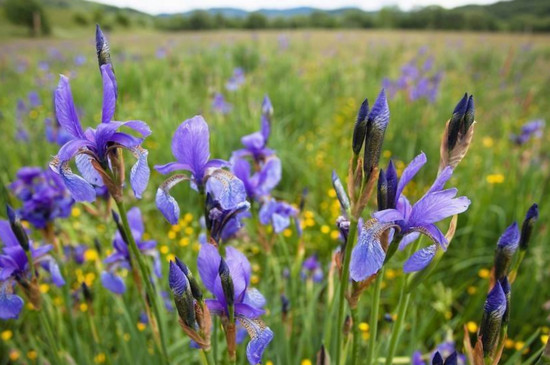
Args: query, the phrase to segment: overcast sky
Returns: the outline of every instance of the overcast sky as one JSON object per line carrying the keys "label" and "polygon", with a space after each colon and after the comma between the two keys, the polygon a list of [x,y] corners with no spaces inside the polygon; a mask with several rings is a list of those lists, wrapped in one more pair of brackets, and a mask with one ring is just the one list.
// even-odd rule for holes
{"label": "overcast sky", "polygon": [[392,5],[396,5],[405,10],[409,10],[417,6],[438,5],[449,8],[467,4],[490,4],[499,0],[279,0],[275,2],[266,0],[156,0],[94,0],[94,1],[113,5],[121,7],[128,7],[152,14],[167,13],[177,13],[197,9],[204,9],[216,7],[233,7],[248,10],[256,10],[261,8],[280,9],[302,6],[309,6],[324,9],[331,9],[350,6],[360,8],[366,10],[377,10],[384,6]]}

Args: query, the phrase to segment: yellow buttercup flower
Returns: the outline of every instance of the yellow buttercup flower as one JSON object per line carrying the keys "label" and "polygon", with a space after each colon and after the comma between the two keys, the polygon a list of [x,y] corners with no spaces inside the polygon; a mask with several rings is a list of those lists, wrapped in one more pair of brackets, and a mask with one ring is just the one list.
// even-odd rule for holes
{"label": "yellow buttercup flower", "polygon": [[477,332],[478,327],[476,323],[472,321],[469,321],[466,325],[468,330],[470,333],[474,333]]}
{"label": "yellow buttercup flower", "polygon": [[489,174],[491,175],[487,175],[486,180],[489,184],[500,184],[504,182],[504,175],[502,174]]}
{"label": "yellow buttercup flower", "polygon": [[13,335],[12,331],[10,330],[6,330],[2,332],[1,331],[0,337],[3,341],[7,341],[11,339]]}

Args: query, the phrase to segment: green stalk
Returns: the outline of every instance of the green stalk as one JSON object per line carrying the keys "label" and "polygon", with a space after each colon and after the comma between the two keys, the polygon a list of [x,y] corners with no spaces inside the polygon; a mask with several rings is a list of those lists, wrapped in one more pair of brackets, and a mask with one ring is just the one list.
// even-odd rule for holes
{"label": "green stalk", "polygon": [[351,365],[356,365],[358,360],[359,348],[359,339],[360,335],[359,326],[359,321],[358,308],[356,307],[351,309],[352,322],[353,326],[352,324],[353,331],[352,329],[353,336],[352,343]]}
{"label": "green stalk", "polygon": [[211,350],[204,350],[204,348],[201,352],[201,358],[203,365],[215,365],[215,361]]}
{"label": "green stalk", "polygon": [[351,255],[352,249],[355,244],[357,225],[358,224],[356,219],[352,217],[350,220],[350,230],[348,236],[348,240],[345,246],[343,268],[342,266],[341,282],[338,303],[339,303],[338,312],[336,334],[336,348],[335,359],[340,359],[340,354],[343,346],[342,339],[342,331],[344,318],[346,295],[349,279],[349,267],[351,259]]}
{"label": "green stalk", "polygon": [[129,226],[126,210],[123,201],[116,201],[123,228],[125,231],[129,246],[131,252],[138,264],[138,267],[145,286],[146,292],[151,304],[152,309],[157,321],[158,329],[158,335],[154,329],[153,332],[157,338],[158,336],[158,341],[164,362],[169,364],[168,354],[163,333],[163,328],[158,307],[156,293],[149,279],[149,271],[144,261],[138,248]]}
{"label": "green stalk", "polygon": [[372,365],[375,353],[376,340],[377,334],[379,309],[381,289],[381,283],[382,283],[385,271],[385,266],[383,266],[378,273],[376,278],[375,283],[372,300],[370,320],[369,322],[370,334],[368,349],[367,354],[367,358],[366,365]]}
{"label": "green stalk", "polygon": [[403,325],[405,321],[405,316],[409,305],[411,294],[410,292],[406,292],[406,280],[404,277],[404,281],[402,285],[401,290],[398,307],[397,319],[393,328],[391,337],[389,350],[387,355],[385,365],[392,365],[393,358],[397,347],[402,330]]}
{"label": "green stalk", "polygon": [[53,364],[62,364],[59,354],[56,342],[49,322],[50,320],[49,316],[45,307],[43,307],[41,312],[38,315],[42,327],[45,332],[50,352],[52,353],[53,357]]}

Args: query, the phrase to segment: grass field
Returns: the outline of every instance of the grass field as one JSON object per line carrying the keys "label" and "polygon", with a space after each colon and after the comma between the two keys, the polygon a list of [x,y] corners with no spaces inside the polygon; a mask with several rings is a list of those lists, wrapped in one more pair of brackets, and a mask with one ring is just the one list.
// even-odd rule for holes
{"label": "grass field", "polygon": [[[519,146],[509,136],[520,132],[522,125],[535,119],[550,119],[550,36],[540,35],[368,31],[276,31],[270,32],[235,32],[112,34],[109,39],[119,93],[115,120],[144,120],[153,130],[142,146],[149,151],[149,166],[174,161],[169,145],[179,123],[201,113],[210,127],[212,158],[229,159],[232,151],[242,148],[240,138],[260,129],[261,101],[267,93],[274,107],[269,144],[282,162],[282,179],[271,195],[298,206],[303,188],[309,189],[301,217],[303,233],[300,238],[293,226],[277,235],[251,218],[237,239],[228,243],[245,253],[252,265],[251,283],[268,299],[263,320],[275,334],[263,357],[263,364],[312,364],[322,343],[334,357],[339,277],[330,269],[331,257],[340,242],[335,222],[341,211],[331,184],[331,170],[346,178],[354,123],[360,104],[366,96],[371,106],[387,79],[398,80],[404,70],[440,80],[428,98],[411,96],[414,80],[389,97],[390,121],[385,137],[380,164],[384,169],[391,157],[399,173],[422,150],[429,160],[405,192],[412,202],[423,196],[437,174],[440,138],[457,102],[465,92],[474,94],[476,123],[472,146],[448,183],[472,201],[468,211],[459,215],[456,236],[434,273],[414,291],[393,364],[408,363],[415,350],[427,356],[442,342],[453,341],[461,354],[465,324],[473,341],[482,316],[497,239],[509,224],[522,221],[529,206],[539,203],[540,217],[512,291],[511,318],[501,364],[526,364],[547,342],[550,323],[550,251],[548,226],[549,210],[550,147],[547,131]],[[74,204],[70,218],[55,220],[56,237],[64,245],[87,245],[81,265],[55,252],[67,284],[59,289],[41,277],[42,310],[33,310],[27,300],[18,320],[0,321],[0,364],[52,362],[51,349],[38,318],[47,312],[62,363],[149,364],[162,362],[149,324],[139,322],[144,307],[130,273],[123,270],[128,291],[119,296],[104,289],[100,280],[116,229],[105,202]],[[7,187],[21,166],[47,166],[60,147],[46,141],[44,119],[53,117],[52,95],[61,74],[68,75],[83,127],[95,127],[101,120],[102,86],[95,53],[93,28],[87,38],[63,40],[4,39],[0,45],[0,182]],[[168,262],[176,256],[188,264],[198,278],[196,262],[199,245],[201,205],[198,195],[184,183],[171,190],[182,210],[180,224],[171,227],[155,207],[155,191],[165,178],[151,168],[151,180],[141,200],[136,200],[128,187],[125,191],[126,207],[138,206],[144,215],[147,238],[155,240],[161,257],[163,278],[154,278],[158,291],[168,291]],[[380,302],[377,348],[380,359],[385,356],[395,322],[401,286],[405,279],[402,268],[406,255],[401,252],[386,266]],[[199,350],[191,348],[174,312],[159,308],[171,363],[199,364]],[[366,290],[358,304],[359,354],[367,353],[373,288]],[[302,260],[317,253],[325,278],[320,282],[300,278]],[[216,359],[223,364],[226,344],[218,321],[212,341]],[[226,115],[212,107],[213,95],[219,91],[233,107]],[[237,67],[244,69],[245,82],[230,92],[225,85]],[[85,282],[90,288],[94,299],[87,302],[72,294]],[[28,94],[38,92],[41,104],[28,108]],[[18,208],[21,204],[4,188],[3,199]],[[282,314],[281,294],[291,300],[288,314]],[[239,345],[237,363],[246,364],[245,345]],[[16,139],[19,127],[28,133],[28,141]],[[18,98],[27,105],[17,121]],[[374,198],[363,215],[366,219],[376,207]],[[33,229],[31,236],[40,243],[42,232]],[[108,213],[98,216],[88,213],[93,209]],[[85,60],[75,65],[76,56]]]}

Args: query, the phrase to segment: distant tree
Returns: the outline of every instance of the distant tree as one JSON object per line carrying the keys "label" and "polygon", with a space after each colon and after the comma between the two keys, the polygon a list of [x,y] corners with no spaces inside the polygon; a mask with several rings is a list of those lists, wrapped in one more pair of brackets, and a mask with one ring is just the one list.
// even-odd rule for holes
{"label": "distant tree", "polygon": [[251,12],[247,17],[244,24],[245,28],[250,29],[262,29],[267,28],[268,21],[266,16],[259,12]]}
{"label": "distant tree", "polygon": [[86,15],[80,12],[76,12],[73,16],[73,20],[77,25],[81,26],[85,26],[89,24],[89,20],[86,16]]}
{"label": "distant tree", "polygon": [[188,19],[188,23],[189,29],[194,30],[198,30],[213,29],[213,18],[208,12],[200,10],[196,10],[190,15]]}
{"label": "distant tree", "polygon": [[116,13],[115,18],[115,23],[123,27],[128,27],[130,24],[130,20],[128,16],[122,12],[120,12],[120,11]]}
{"label": "distant tree", "polygon": [[32,35],[37,36],[41,34],[49,34],[51,30],[49,22],[41,3],[37,0],[6,0],[4,3],[4,8],[7,19],[12,23],[28,27]]}
{"label": "distant tree", "polygon": [[310,14],[309,19],[309,26],[316,28],[334,28],[336,25],[336,19],[325,11],[315,11]]}

